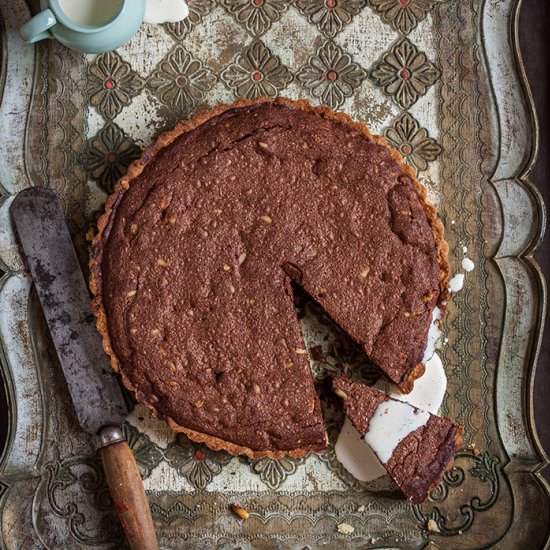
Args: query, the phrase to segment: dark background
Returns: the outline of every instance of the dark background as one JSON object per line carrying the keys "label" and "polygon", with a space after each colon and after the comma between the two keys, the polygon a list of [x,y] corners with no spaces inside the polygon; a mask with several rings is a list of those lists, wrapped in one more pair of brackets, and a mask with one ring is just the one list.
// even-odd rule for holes
{"label": "dark background", "polygon": [[[538,156],[530,177],[542,194],[546,205],[550,208],[550,43],[548,39],[548,31],[550,27],[550,0],[523,0],[519,23],[519,32],[522,55],[527,75],[535,101],[540,128],[540,139]],[[549,333],[550,321],[550,313],[547,311],[545,336],[543,340],[535,383],[535,394],[534,398],[535,414],[539,435],[546,452],[550,455],[550,337]],[[547,230],[546,235],[536,254],[537,259],[542,267],[548,281],[550,281],[550,230]],[[550,481],[550,466],[543,471],[546,479]]]}
{"label": "dark background", "polygon": [[[530,176],[541,192],[547,205],[550,205],[550,42],[547,37],[550,29],[550,0],[523,0],[519,21],[519,34],[523,60],[535,102],[540,126],[540,136],[538,157]],[[535,383],[534,409],[539,435],[544,448],[550,455],[550,337],[548,329],[550,325],[550,314],[547,313],[546,325],[547,329],[543,341]],[[548,281],[550,281],[550,229],[536,254]],[[3,447],[7,424],[7,417],[2,389],[0,387],[0,452]],[[544,472],[546,478],[550,481],[550,466]]]}

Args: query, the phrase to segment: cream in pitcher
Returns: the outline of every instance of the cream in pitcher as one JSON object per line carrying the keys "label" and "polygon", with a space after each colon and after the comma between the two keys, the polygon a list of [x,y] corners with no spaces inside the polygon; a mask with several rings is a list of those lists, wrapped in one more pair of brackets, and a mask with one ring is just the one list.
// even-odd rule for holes
{"label": "cream in pitcher", "polygon": [[94,26],[100,26],[104,25],[116,17],[120,11],[123,3],[122,0],[59,0],[60,7],[68,18],[81,25]]}
{"label": "cream in pitcher", "polygon": [[[120,10],[122,4],[122,0],[59,0],[61,7],[67,16],[74,21],[82,25],[104,25],[116,16]],[[188,15],[188,8],[185,0],[146,0],[144,22],[148,23],[157,24],[179,21],[185,19]]]}
{"label": "cream in pitcher", "polygon": [[126,43],[137,31],[143,21],[150,23],[174,22],[184,19],[189,14],[185,0],[40,0],[41,11],[21,27],[20,34],[26,42],[33,43],[45,39],[53,38],[70,48],[89,53],[95,53],[111,51]]}

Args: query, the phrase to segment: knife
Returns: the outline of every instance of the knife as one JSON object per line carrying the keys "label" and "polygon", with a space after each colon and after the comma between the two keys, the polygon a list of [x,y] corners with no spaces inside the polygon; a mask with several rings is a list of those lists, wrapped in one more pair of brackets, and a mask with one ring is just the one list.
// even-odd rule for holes
{"label": "knife", "polygon": [[26,263],[31,274],[68,387],[77,417],[83,430],[97,437],[105,475],[115,507],[131,548],[135,550],[157,550],[158,546],[149,506],[137,465],[120,427],[129,411],[116,377],[102,348],[100,336],[95,327],[95,318],[92,313],[90,295],[79,264],[61,207],[54,192],[45,188],[33,187],[20,192],[11,204],[10,212]]}

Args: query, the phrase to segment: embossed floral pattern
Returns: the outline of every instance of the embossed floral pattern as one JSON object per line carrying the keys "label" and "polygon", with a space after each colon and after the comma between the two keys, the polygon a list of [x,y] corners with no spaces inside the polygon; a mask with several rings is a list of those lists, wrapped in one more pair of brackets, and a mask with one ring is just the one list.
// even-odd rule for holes
{"label": "embossed floral pattern", "polygon": [[288,476],[294,473],[301,461],[299,460],[288,457],[284,457],[280,459],[275,459],[265,458],[251,461],[252,470],[259,475],[261,480],[271,489],[276,489],[286,480]]}
{"label": "embossed floral pattern", "polygon": [[[85,546],[102,546],[108,543],[121,542],[123,534],[110,497],[100,462],[96,456],[71,455],[60,460],[50,461],[43,466],[43,478],[46,484],[47,501],[52,515],[65,520],[71,539]],[[91,508],[94,513],[90,514]]]}
{"label": "embossed floral pattern", "polygon": [[352,61],[352,57],[339,46],[329,40],[320,47],[316,54],[310,57],[308,63],[297,72],[297,79],[312,95],[323,103],[333,108],[338,108],[344,103],[345,99],[352,96],[355,89],[359,87],[366,77],[366,73],[359,65]]}
{"label": "embossed floral pattern", "polygon": [[144,84],[143,79],[131,68],[130,64],[125,61],[115,52],[109,52],[97,56],[93,62],[88,68],[87,75],[87,92],[90,104],[95,107],[106,118],[113,119],[121,112],[124,107],[129,105],[134,97],[139,94]]}
{"label": "embossed floral pattern", "polygon": [[353,17],[359,13],[366,5],[366,0],[297,0],[296,5],[300,12],[306,16],[311,23],[317,25],[320,31],[329,37],[333,38],[336,34],[342,30],[344,26],[350,23]]}
{"label": "embossed floral pattern", "polygon": [[165,30],[177,40],[181,39],[192,31],[212,9],[214,5],[214,0],[193,0],[192,2],[188,2],[189,16],[181,21],[164,25]]}
{"label": "embossed floral pattern", "polygon": [[[437,526],[438,532],[444,536],[455,536],[466,532],[474,523],[477,512],[483,512],[491,508],[498,499],[500,480],[499,472],[500,464],[499,458],[484,451],[477,456],[468,451],[460,451],[455,457],[455,462],[453,468],[444,474],[442,482],[430,493],[430,499],[423,504],[413,506],[413,513],[419,522],[424,537],[428,537],[434,532],[426,528],[431,519]],[[452,502],[460,511],[452,521],[441,511],[442,503],[448,499]],[[469,485],[476,496],[468,499],[458,508],[464,488]],[[466,470],[465,466],[469,463],[473,463],[471,467]],[[485,487],[480,487],[481,483]]]}
{"label": "embossed floral pattern", "polygon": [[203,445],[194,443],[182,434],[178,434],[176,441],[169,445],[165,453],[165,457],[169,464],[177,470],[179,474],[184,476],[188,482],[198,489],[203,489],[222,471],[222,467],[230,462],[233,457],[224,452],[214,452]]}
{"label": "embossed floral pattern", "polygon": [[159,64],[158,69],[149,77],[148,86],[161,101],[179,114],[188,115],[205,96],[205,93],[209,91],[216,82],[216,75],[200,61],[195,59],[183,46],[177,45]]}
{"label": "embossed floral pattern", "polygon": [[196,519],[197,514],[180,501],[176,501],[168,508],[164,508],[157,503],[153,503],[151,506],[151,511],[153,518],[161,520],[165,525],[173,524],[174,520],[182,518],[190,522]]}
{"label": "embossed floral pattern", "polygon": [[426,170],[429,162],[434,161],[442,151],[441,147],[433,138],[429,137],[428,132],[425,128],[421,128],[416,120],[409,113],[405,113],[396,120],[392,126],[386,130],[384,134],[389,143],[394,147],[402,154],[406,161],[420,171]]}
{"label": "embossed floral pattern", "polygon": [[370,0],[369,4],[375,11],[381,14],[383,20],[390,25],[396,30],[404,34],[410,33],[417,25],[419,21],[423,20],[436,4],[446,0]]}
{"label": "embossed floral pattern", "polygon": [[273,55],[261,41],[257,40],[245,50],[237,55],[235,59],[221,74],[221,78],[228,87],[232,89],[236,96],[251,99],[255,99],[261,96],[276,97],[280,90],[284,89],[292,79],[290,71],[281,63],[279,58]]}
{"label": "embossed floral pattern", "polygon": [[247,30],[255,36],[261,35],[267,31],[273,23],[279,20],[292,2],[291,0],[222,0],[222,5],[235,17],[236,21],[244,25]]}
{"label": "embossed floral pattern", "polygon": [[143,478],[147,478],[155,467],[159,464],[163,457],[163,454],[159,447],[145,434],[142,433],[136,428],[126,422],[122,427],[124,435],[133,453]]}
{"label": "embossed floral pattern", "polygon": [[140,156],[141,150],[115,123],[109,122],[101,131],[88,141],[85,156],[85,166],[91,178],[97,180],[106,193],[112,193],[116,181],[125,174],[129,164]]}
{"label": "embossed floral pattern", "polygon": [[397,104],[406,110],[410,107],[436,82],[441,73],[436,66],[428,60],[425,54],[419,51],[415,45],[405,38],[396,43],[371,70],[370,77],[376,84],[384,89],[385,93],[393,97]]}

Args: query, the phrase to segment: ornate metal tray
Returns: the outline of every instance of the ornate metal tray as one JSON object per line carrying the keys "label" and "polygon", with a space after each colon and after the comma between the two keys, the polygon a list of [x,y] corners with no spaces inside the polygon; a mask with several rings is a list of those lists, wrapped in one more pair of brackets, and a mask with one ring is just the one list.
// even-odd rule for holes
{"label": "ornate metal tray", "polygon": [[[49,186],[59,193],[85,266],[88,235],[107,193],[142,147],[181,117],[218,102],[259,95],[305,97],[344,110],[386,137],[418,171],[445,223],[453,267],[459,272],[464,245],[477,266],[450,303],[445,340],[440,350],[450,382],[443,412],[465,425],[465,446],[452,470],[423,506],[410,506],[386,478],[360,484],[340,467],[331,448],[325,456],[249,462],[205,449],[175,435],[137,406],[125,429],[143,473],[162,548],[470,548],[537,549],[549,544],[550,490],[538,472],[547,461],[538,442],[532,415],[532,387],[545,307],[545,283],[532,254],[544,230],[544,206],[527,176],[536,151],[537,126],[518,51],[515,33],[518,0],[191,0],[191,16],[181,24],[143,27],[128,45],[113,53],[85,57],[55,44],[23,45],[15,31],[30,13],[25,0],[1,0],[2,66],[0,117],[0,259],[4,275],[0,282],[1,371],[9,408],[9,437],[0,462],[1,537],[6,548],[119,548],[122,540],[91,440],[78,430],[41,314],[14,242],[7,211],[14,194],[30,185]],[[312,368],[320,375],[337,361],[362,362],[319,313],[307,308],[304,330],[310,345],[326,333],[337,357],[318,352]],[[329,434],[333,440],[343,419],[325,399]],[[245,523],[228,512],[230,502],[238,502],[252,513]],[[340,533],[336,527],[343,522],[353,526],[352,534]],[[429,518],[436,522],[436,531],[426,529]]]}

